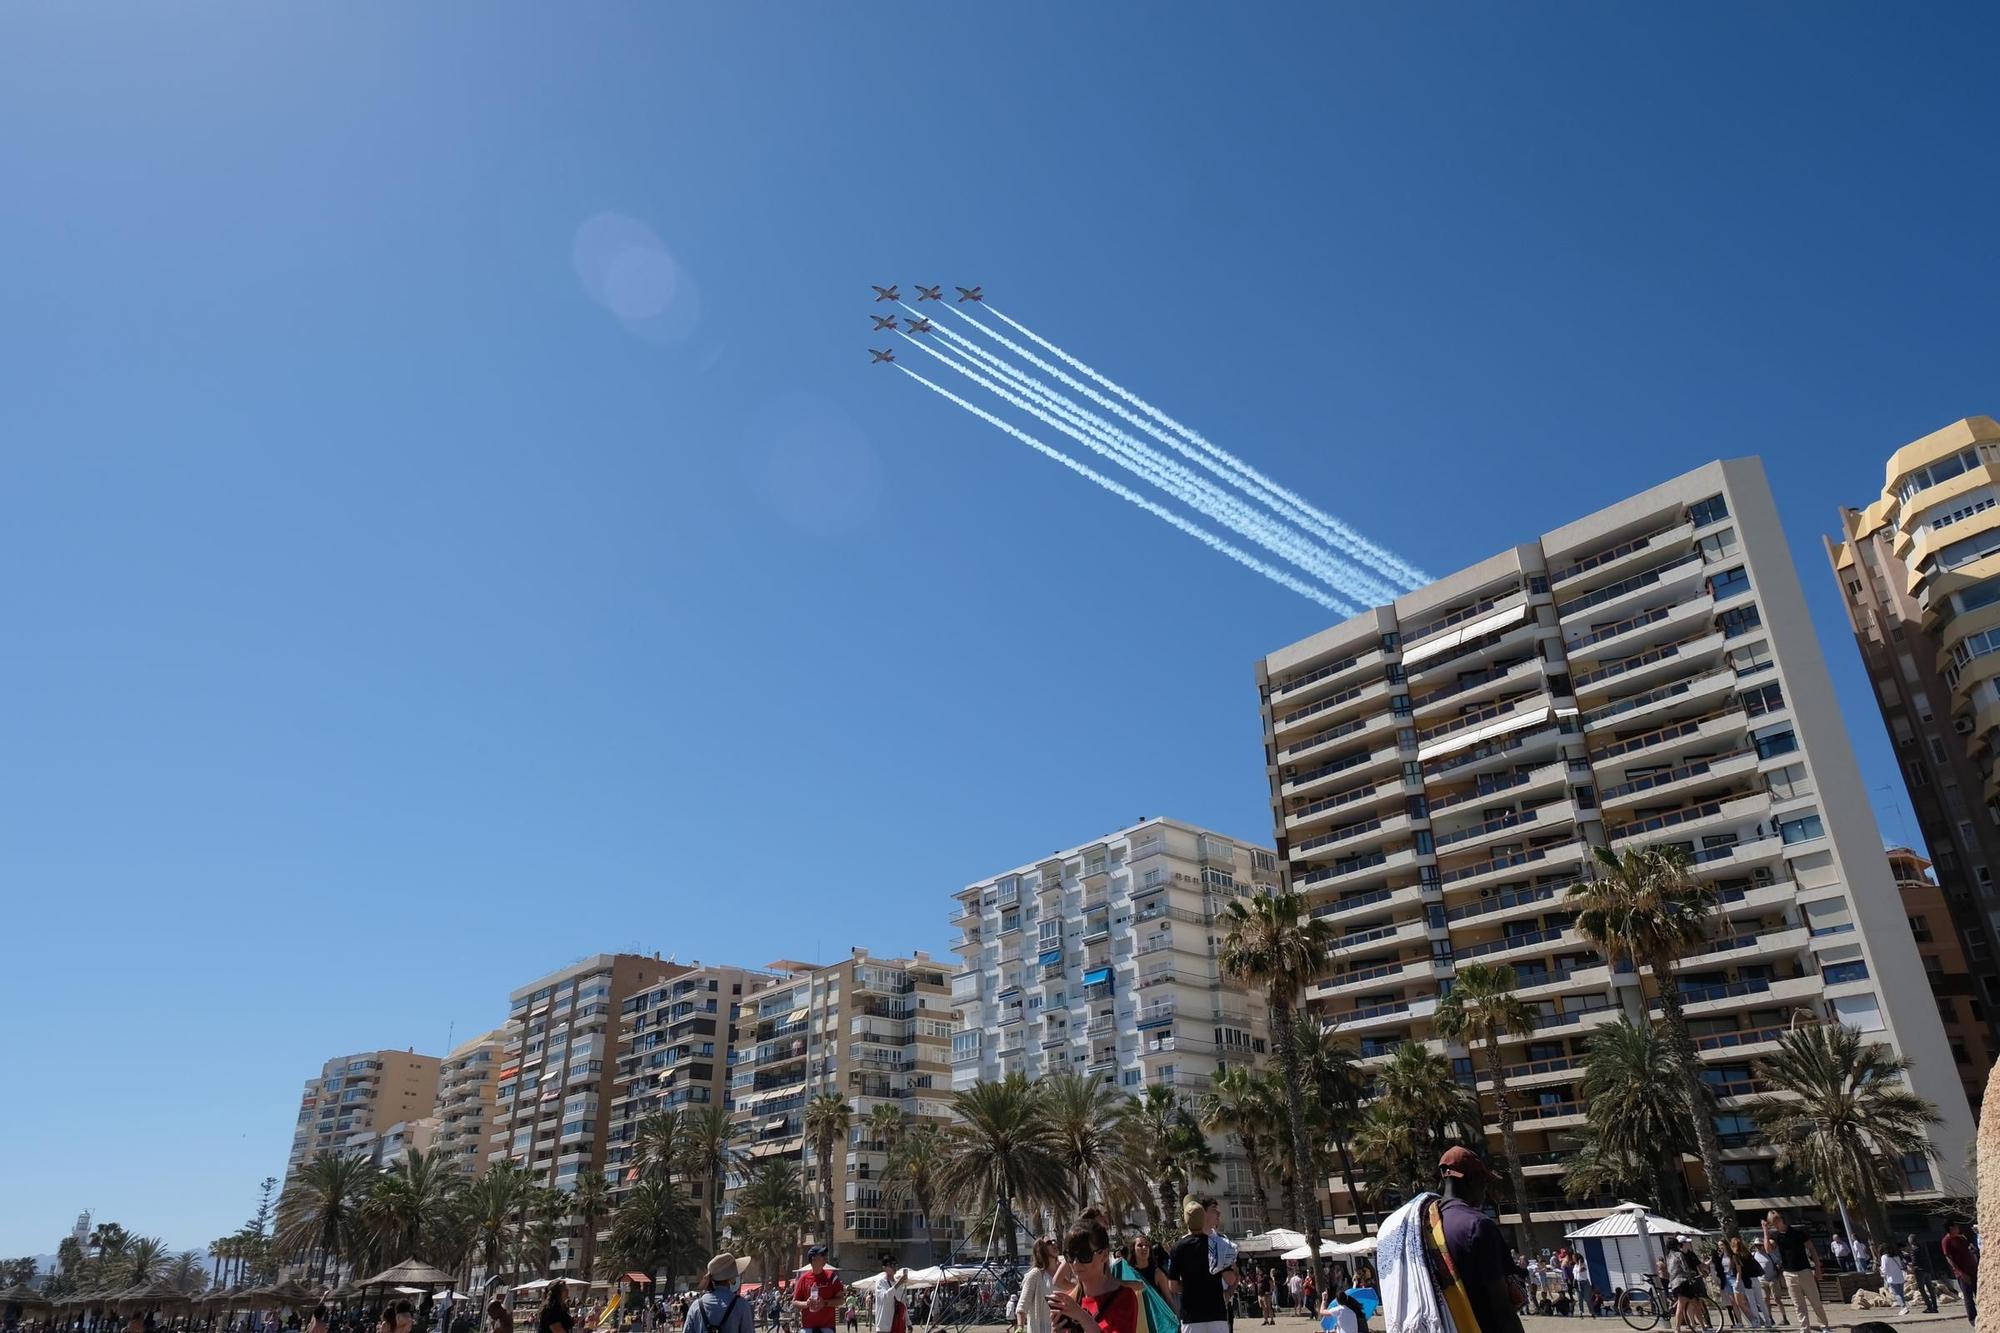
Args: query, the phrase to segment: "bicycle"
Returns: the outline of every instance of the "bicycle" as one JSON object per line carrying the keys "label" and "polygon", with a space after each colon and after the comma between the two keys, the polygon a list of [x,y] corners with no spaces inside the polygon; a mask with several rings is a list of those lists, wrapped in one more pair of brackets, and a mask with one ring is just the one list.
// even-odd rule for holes
{"label": "bicycle", "polygon": [[[1646,1291],[1627,1289],[1618,1294],[1614,1306],[1620,1318],[1636,1333],[1645,1333],[1663,1323],[1671,1324],[1675,1298],[1662,1290],[1660,1279],[1648,1274]],[[1699,1318],[1694,1326],[1699,1329],[1721,1330],[1719,1308],[1705,1294],[1697,1298],[1686,1298],[1697,1301]]]}

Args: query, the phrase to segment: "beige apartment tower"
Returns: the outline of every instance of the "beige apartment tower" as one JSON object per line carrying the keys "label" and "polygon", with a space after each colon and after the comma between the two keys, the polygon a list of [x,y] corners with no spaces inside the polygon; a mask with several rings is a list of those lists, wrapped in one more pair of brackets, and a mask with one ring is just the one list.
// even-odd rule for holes
{"label": "beige apartment tower", "polygon": [[[970,885],[956,894],[960,970],[953,979],[953,997],[963,1013],[952,1051],[954,1087],[1019,1073],[1033,1079],[1060,1072],[1082,1072],[1135,1097],[1164,1086],[1189,1103],[1212,1089],[1214,1074],[1230,1067],[1259,1068],[1266,1059],[1268,1028],[1262,995],[1225,974],[1219,964],[1223,908],[1234,898],[1272,893],[1279,880],[1275,853],[1180,821],[1154,818]],[[1224,1208],[1224,1230],[1238,1234],[1267,1228],[1267,1214],[1236,1143],[1224,1144],[1214,1186]]]}
{"label": "beige apartment tower", "polygon": [[[1905,1162],[1910,1197],[1926,1196],[1965,1160],[1971,1120],[1898,890],[1891,876],[1760,462],[1717,461],[1538,537],[1270,655],[1259,666],[1274,817],[1287,883],[1340,932],[1308,1004],[1373,1067],[1406,1042],[1424,1042],[1454,1058],[1462,1078],[1491,1094],[1467,1050],[1436,1038],[1431,1019],[1459,964],[1508,964],[1538,1026],[1506,1052],[1532,1206],[1539,1222],[1595,1218],[1612,1199],[1568,1200],[1561,1181],[1585,1114],[1579,1084],[1588,1035],[1614,1015],[1646,1016],[1659,981],[1611,971],[1574,929],[1563,891],[1588,871],[1591,847],[1678,844],[1721,897],[1715,939],[1674,975],[1719,1105],[1715,1118],[1732,1190],[1744,1215],[1807,1202],[1787,1195],[1745,1109],[1761,1088],[1751,1064],[1798,1015],[1860,1028],[1913,1061],[1912,1085],[1941,1108],[1930,1160]],[[1335,1181],[1337,1228],[1352,1228],[1352,1203]],[[1489,1151],[1500,1152],[1487,1096]],[[1699,1199],[1698,1164],[1684,1164]]]}
{"label": "beige apartment tower", "polygon": [[1949,916],[1931,925],[1956,935],[1975,985],[1956,1005],[1970,1006],[1991,1040],[2000,1021],[2000,758],[2000,520],[2000,425],[1988,416],[1963,419],[1892,454],[1881,493],[1867,508],[1841,510],[1842,534],[1826,542],[1835,575]]}
{"label": "beige apartment tower", "polygon": [[483,1174],[488,1163],[500,1057],[505,1049],[500,1030],[484,1033],[454,1048],[441,1062],[437,1103],[433,1117],[436,1123],[432,1147],[442,1153],[456,1172],[469,1178]]}
{"label": "beige apartment tower", "polygon": [[[495,1099],[488,1142],[489,1162],[510,1161],[527,1169],[541,1185],[572,1190],[579,1174],[605,1168],[620,1040],[618,1017],[627,998],[692,969],[654,956],[601,953],[578,961],[511,992],[508,1020],[499,1033],[501,1066],[495,1076]],[[575,1277],[580,1255],[577,1235],[561,1236],[552,1274]]]}
{"label": "beige apartment tower", "polygon": [[319,1075],[305,1081],[285,1175],[287,1180],[321,1152],[346,1153],[357,1135],[363,1144],[389,1126],[430,1116],[437,1098],[440,1059],[404,1051],[381,1050],[338,1057],[325,1062]]}
{"label": "beige apartment tower", "polygon": [[804,1108],[814,1096],[835,1091],[847,1099],[852,1122],[834,1169],[834,1235],[827,1239],[835,1265],[855,1274],[871,1271],[878,1252],[895,1249],[914,1264],[928,1263],[927,1244],[942,1253],[954,1235],[949,1217],[922,1217],[909,1204],[891,1202],[881,1183],[889,1145],[870,1129],[876,1107],[895,1107],[906,1125],[943,1125],[949,1121],[950,1041],[957,1019],[944,966],[921,951],[910,957],[877,957],[858,947],[839,962],[822,966],[787,961],[770,964],[773,982],[741,998],[736,1019],[737,1043],[730,1071],[730,1103],[741,1131],[736,1141],[747,1160],[728,1182],[734,1190],[763,1158],[781,1154],[798,1160],[818,1217],[818,1164],[804,1130]]}

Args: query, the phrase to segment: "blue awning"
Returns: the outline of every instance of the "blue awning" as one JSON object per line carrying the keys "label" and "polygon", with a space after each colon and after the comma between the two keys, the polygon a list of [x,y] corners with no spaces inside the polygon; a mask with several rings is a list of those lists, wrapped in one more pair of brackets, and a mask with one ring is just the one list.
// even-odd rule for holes
{"label": "blue awning", "polygon": [[1040,955],[1039,960],[1040,964],[1044,966],[1060,962],[1063,957],[1061,947],[1043,951]]}
{"label": "blue awning", "polygon": [[1110,984],[1112,973],[1109,967],[1090,969],[1083,974],[1083,981],[1085,985]]}

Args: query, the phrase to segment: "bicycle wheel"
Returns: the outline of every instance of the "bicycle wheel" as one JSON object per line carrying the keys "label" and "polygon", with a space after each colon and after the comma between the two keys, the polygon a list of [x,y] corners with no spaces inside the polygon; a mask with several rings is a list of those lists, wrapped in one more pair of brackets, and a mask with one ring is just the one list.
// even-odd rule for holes
{"label": "bicycle wheel", "polygon": [[1661,1322],[1662,1312],[1659,1304],[1651,1292],[1628,1290],[1620,1294],[1616,1301],[1617,1312],[1626,1325],[1637,1333],[1643,1333],[1654,1328]]}

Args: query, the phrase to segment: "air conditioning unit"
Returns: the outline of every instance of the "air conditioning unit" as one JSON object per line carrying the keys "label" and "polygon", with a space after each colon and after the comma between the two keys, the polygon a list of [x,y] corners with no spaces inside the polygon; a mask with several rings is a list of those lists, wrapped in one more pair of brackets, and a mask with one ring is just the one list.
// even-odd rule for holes
{"label": "air conditioning unit", "polygon": [[1954,718],[1952,724],[1954,732],[1961,735],[1971,735],[1974,730],[1974,723],[1971,718]]}

